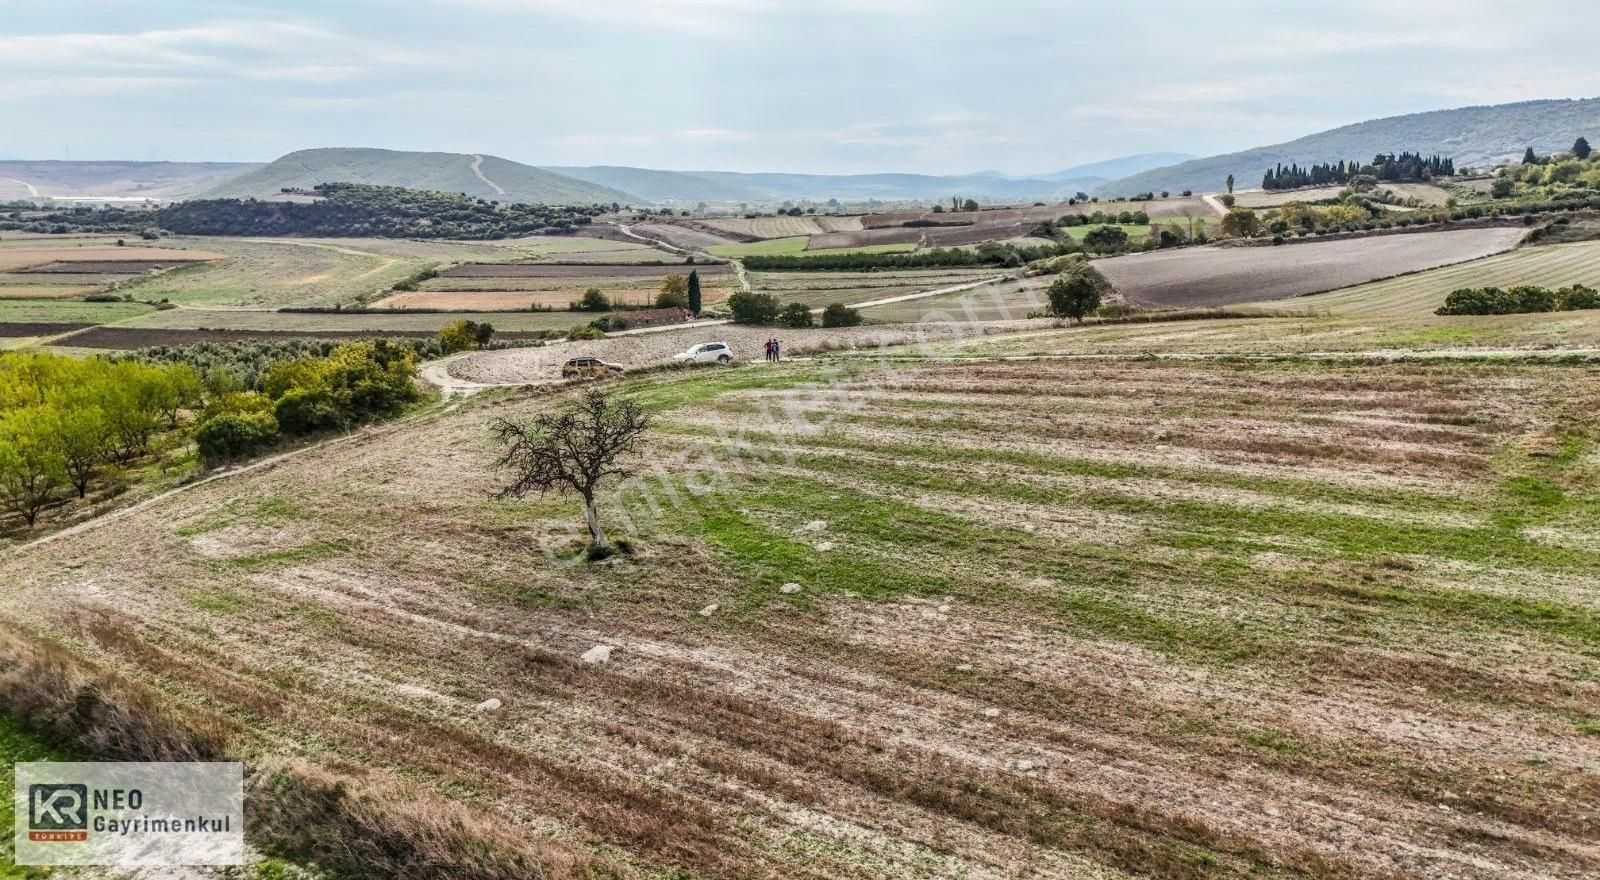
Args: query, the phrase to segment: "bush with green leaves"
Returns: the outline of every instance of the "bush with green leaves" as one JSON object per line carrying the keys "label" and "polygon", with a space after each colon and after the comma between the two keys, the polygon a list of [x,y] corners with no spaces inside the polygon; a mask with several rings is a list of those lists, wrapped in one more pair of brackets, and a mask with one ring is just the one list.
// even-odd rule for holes
{"label": "bush with green leaves", "polygon": [[1600,292],[1581,284],[1575,284],[1556,290],[1527,285],[1504,289],[1497,287],[1465,288],[1452,291],[1436,312],[1440,315],[1499,315],[1579,310],[1600,308]]}
{"label": "bush with green leaves", "polygon": [[1084,258],[1069,263],[1059,274],[1047,291],[1050,313],[1056,316],[1069,318],[1082,323],[1085,316],[1099,307],[1104,297],[1115,291],[1108,280]]}
{"label": "bush with green leaves", "polygon": [[599,288],[589,287],[581,298],[570,306],[572,311],[604,312],[611,310],[612,305],[609,299]]}
{"label": "bush with green leaves", "polygon": [[862,319],[858,310],[849,307],[841,303],[831,303],[824,309],[822,317],[822,326],[826,328],[852,327],[861,324]]}
{"label": "bush with green leaves", "polygon": [[235,461],[253,456],[273,446],[278,441],[279,427],[273,414],[262,412],[228,412],[208,419],[200,425],[196,432],[196,443],[201,460],[209,466]]}
{"label": "bush with green leaves", "polygon": [[806,328],[814,326],[814,321],[811,309],[801,302],[791,302],[784,305],[778,314],[778,322],[783,326],[791,328]]}
{"label": "bush with green leaves", "polygon": [[738,291],[725,302],[734,323],[745,324],[765,325],[774,323],[779,314],[779,302],[775,297],[769,294]]}

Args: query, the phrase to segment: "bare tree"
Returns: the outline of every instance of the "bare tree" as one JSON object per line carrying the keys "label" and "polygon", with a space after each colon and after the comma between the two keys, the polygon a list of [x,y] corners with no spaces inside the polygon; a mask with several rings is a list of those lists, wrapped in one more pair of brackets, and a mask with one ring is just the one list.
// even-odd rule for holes
{"label": "bare tree", "polygon": [[496,493],[495,498],[523,497],[531,492],[576,492],[583,500],[585,518],[596,550],[608,551],[611,547],[600,525],[594,499],[599,484],[608,477],[628,478],[633,472],[617,461],[638,451],[640,435],[649,427],[649,420],[634,401],[614,400],[599,389],[590,389],[574,407],[557,414],[538,414],[531,424],[522,425],[498,418],[489,426],[505,449],[496,467],[512,471],[516,479]]}

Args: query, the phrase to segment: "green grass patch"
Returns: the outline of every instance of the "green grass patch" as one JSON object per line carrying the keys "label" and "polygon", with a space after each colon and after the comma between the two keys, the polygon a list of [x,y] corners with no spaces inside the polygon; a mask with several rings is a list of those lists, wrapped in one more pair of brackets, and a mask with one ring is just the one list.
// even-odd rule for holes
{"label": "green grass patch", "polygon": [[80,323],[101,324],[114,322],[147,314],[156,311],[154,307],[140,303],[119,302],[103,303],[92,303],[64,300],[0,300],[0,323]]}
{"label": "green grass patch", "polygon": [[341,540],[322,540],[294,547],[241,556],[225,560],[225,564],[230,567],[250,571],[312,563],[344,554],[352,548],[349,542]]}
{"label": "green grass patch", "polygon": [[0,880],[34,880],[52,875],[49,869],[14,865],[12,861],[14,850],[14,763],[21,762],[74,760],[74,756],[49,744],[46,740],[24,729],[18,720],[8,715],[0,714]]}

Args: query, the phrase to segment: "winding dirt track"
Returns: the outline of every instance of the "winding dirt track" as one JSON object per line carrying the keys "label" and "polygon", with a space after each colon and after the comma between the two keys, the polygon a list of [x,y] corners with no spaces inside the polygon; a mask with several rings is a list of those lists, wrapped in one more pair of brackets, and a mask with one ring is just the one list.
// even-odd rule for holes
{"label": "winding dirt track", "polygon": [[471,170],[480,180],[493,189],[497,194],[504,195],[507,191],[482,174],[481,166],[484,157],[475,154],[470,164]]}

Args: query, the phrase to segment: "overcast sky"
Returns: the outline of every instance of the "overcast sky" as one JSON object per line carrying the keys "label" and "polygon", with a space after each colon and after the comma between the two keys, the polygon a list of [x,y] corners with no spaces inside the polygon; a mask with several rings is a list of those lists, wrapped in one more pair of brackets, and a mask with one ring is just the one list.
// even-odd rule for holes
{"label": "overcast sky", "polygon": [[490,153],[533,164],[626,164],[661,168],[795,171],[1040,172],[1136,152],[1176,151],[1206,154],[1276,142],[1344,123],[1420,110],[1548,97],[1600,96],[1600,66],[1593,62],[1600,10],[1586,2],[1277,2],[834,0],[310,0],[247,4],[213,0],[0,0],[0,158],[268,160],[295,148],[360,146]]}

